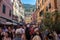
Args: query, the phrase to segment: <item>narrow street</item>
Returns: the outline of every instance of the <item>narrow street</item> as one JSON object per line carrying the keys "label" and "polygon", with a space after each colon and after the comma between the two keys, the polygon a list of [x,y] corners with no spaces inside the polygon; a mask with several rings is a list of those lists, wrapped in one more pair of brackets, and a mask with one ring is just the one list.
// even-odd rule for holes
{"label": "narrow street", "polygon": [[60,40],[60,0],[0,0],[0,40]]}

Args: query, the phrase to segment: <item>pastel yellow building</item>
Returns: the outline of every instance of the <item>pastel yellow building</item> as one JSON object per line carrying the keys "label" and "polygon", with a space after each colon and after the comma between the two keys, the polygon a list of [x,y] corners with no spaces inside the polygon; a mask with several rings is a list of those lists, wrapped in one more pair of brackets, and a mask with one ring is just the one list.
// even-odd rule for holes
{"label": "pastel yellow building", "polygon": [[22,21],[21,20],[21,17],[24,18],[24,10],[22,4],[20,0],[14,0],[13,3],[13,15],[18,16],[18,22]]}
{"label": "pastel yellow building", "polygon": [[31,15],[26,17],[25,18],[26,25],[28,23],[30,23],[32,22],[32,16]]}

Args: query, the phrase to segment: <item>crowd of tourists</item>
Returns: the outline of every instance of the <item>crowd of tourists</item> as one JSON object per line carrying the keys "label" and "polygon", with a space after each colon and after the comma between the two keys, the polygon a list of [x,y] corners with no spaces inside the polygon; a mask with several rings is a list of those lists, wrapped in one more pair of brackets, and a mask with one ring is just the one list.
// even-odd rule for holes
{"label": "crowd of tourists", "polygon": [[19,25],[15,28],[10,27],[12,26],[4,27],[5,28],[0,27],[0,40],[60,40],[59,37],[60,39],[60,34],[56,35],[58,34],[54,31],[55,32],[50,32],[50,30],[48,29],[45,30],[47,31],[41,32],[39,27],[35,25],[31,25],[27,24],[28,25]]}

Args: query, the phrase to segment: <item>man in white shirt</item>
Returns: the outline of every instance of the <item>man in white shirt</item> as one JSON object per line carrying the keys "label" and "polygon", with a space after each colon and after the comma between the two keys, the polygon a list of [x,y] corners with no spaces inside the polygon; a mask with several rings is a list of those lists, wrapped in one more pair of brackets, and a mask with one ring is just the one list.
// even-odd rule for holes
{"label": "man in white shirt", "polygon": [[16,28],[16,33],[20,32],[18,33],[23,34],[25,33],[25,29],[24,31],[22,24],[17,30]]}

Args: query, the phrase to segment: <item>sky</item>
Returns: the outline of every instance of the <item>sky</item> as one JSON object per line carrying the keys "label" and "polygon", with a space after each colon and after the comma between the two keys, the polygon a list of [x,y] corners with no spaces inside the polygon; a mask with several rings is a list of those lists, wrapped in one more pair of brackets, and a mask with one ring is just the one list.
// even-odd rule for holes
{"label": "sky", "polygon": [[35,5],[36,1],[37,0],[22,0],[20,1],[24,4],[30,4]]}

